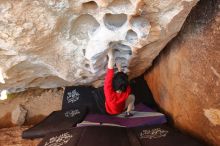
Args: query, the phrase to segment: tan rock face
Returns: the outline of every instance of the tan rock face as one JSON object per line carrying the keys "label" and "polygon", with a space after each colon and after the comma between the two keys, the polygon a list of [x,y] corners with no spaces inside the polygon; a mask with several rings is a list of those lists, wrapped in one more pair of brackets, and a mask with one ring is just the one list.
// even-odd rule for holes
{"label": "tan rock face", "polygon": [[26,118],[27,112],[26,108],[25,110],[21,105],[18,105],[12,112],[12,117],[11,115],[12,123],[16,125],[20,125],[20,126],[24,124]]}
{"label": "tan rock face", "polygon": [[52,112],[57,110],[61,110],[63,91],[62,89],[51,89],[47,90],[43,89],[29,89],[29,90],[22,92],[10,95],[8,99],[4,101],[0,101],[0,128],[9,127],[11,127],[17,125],[22,125],[24,122],[24,125],[30,125],[39,123],[42,120]]}
{"label": "tan rock face", "polygon": [[0,4],[0,90],[7,89],[11,92],[18,92],[30,87],[50,88],[67,85],[90,84],[104,76],[107,62],[106,53],[109,47],[116,49],[116,60],[120,60],[125,71],[129,72],[131,78],[140,75],[151,65],[152,61],[166,44],[170,40],[177,34],[190,10],[196,4],[197,0],[151,0],[147,1],[141,0],[93,0],[95,1],[83,0],[76,1],[70,0],[22,0],[18,1],[10,0],[2,0]]}
{"label": "tan rock face", "polygon": [[175,125],[180,128],[188,132],[204,139],[209,143],[213,145],[220,145],[220,89],[220,21],[219,1],[213,0],[208,1],[204,0],[201,0],[193,10],[180,33],[167,47],[154,64],[154,67],[146,74],[145,78],[157,102],[173,119]]}

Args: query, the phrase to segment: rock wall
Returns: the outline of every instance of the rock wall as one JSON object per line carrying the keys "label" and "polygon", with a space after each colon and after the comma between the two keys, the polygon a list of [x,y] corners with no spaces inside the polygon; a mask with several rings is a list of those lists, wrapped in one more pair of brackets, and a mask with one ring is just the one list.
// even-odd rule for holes
{"label": "rock wall", "polygon": [[108,48],[113,47],[116,51],[116,60],[122,62],[123,69],[129,73],[130,78],[136,77],[144,72],[151,65],[152,61],[159,53],[166,44],[170,40],[177,34],[190,10],[196,4],[198,0],[134,0],[81,0],[77,1],[73,0],[0,0],[0,90],[6,89],[10,92],[16,92],[24,90],[31,87],[51,88],[68,85],[86,84],[90,84],[103,77],[106,69],[107,60],[106,55]]}
{"label": "rock wall", "polygon": [[38,123],[42,120],[52,112],[54,111],[61,110],[62,103],[63,89],[29,89],[29,90],[18,93],[12,94],[9,95],[7,100],[1,101],[0,99],[0,129],[2,128],[15,126],[22,125],[33,125]]}
{"label": "rock wall", "polygon": [[146,75],[145,78],[154,96],[156,101],[160,106],[165,111],[171,116],[175,125],[183,130],[199,137],[207,141],[211,145],[220,146],[220,70],[220,4],[220,0],[201,0],[191,12],[178,36],[168,45]]}

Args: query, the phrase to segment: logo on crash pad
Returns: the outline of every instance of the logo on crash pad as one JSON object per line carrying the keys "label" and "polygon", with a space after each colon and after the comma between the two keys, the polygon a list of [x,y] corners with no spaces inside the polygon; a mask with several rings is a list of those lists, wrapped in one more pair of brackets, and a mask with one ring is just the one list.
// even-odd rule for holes
{"label": "logo on crash pad", "polygon": [[48,142],[47,140],[44,145],[45,146],[60,146],[64,145],[69,142],[69,140],[74,136],[72,135],[67,132],[65,133],[58,135],[60,136],[55,136],[50,138]]}
{"label": "logo on crash pad", "polygon": [[80,112],[77,108],[76,110],[70,110],[65,112],[65,117],[70,118],[71,118],[81,113]]}
{"label": "logo on crash pad", "polygon": [[154,128],[156,129],[146,130],[142,130],[142,132],[140,134],[140,139],[154,139],[163,137],[167,137],[165,136],[169,133],[168,132],[167,130],[164,130],[160,128]]}
{"label": "logo on crash pad", "polygon": [[73,103],[79,100],[79,98],[80,94],[75,90],[77,89],[74,90],[67,93],[67,99],[68,103]]}

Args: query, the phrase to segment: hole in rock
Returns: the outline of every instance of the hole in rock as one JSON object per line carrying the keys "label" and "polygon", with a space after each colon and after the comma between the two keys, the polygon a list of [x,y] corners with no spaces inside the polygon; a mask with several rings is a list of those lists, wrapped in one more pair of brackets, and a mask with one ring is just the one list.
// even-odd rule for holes
{"label": "hole in rock", "polygon": [[138,39],[137,34],[137,33],[132,30],[129,30],[126,35],[126,37],[125,37],[128,42],[132,44],[136,42],[137,42]]}
{"label": "hole in rock", "polygon": [[110,41],[109,46],[117,51],[122,52],[127,52],[131,51],[131,48],[130,47],[119,42],[111,42]]}
{"label": "hole in rock", "polygon": [[139,28],[140,26],[142,28],[148,26],[149,24],[146,18],[141,17],[137,16],[139,17],[134,17],[131,19],[131,23],[133,27]]}
{"label": "hole in rock", "polygon": [[85,64],[85,67],[88,68],[91,66],[89,64]]}
{"label": "hole in rock", "polygon": [[128,0],[114,0],[109,6],[110,9],[113,9],[121,11],[126,11],[126,12],[130,10],[129,8],[133,7],[132,6],[131,2]]}
{"label": "hole in rock", "polygon": [[89,38],[89,34],[92,35],[97,29],[100,25],[94,17],[88,14],[85,14],[80,16],[75,20],[73,21],[71,31],[70,30],[70,35],[74,36],[75,38],[76,36],[78,41],[82,40],[87,39]]}
{"label": "hole in rock", "polygon": [[82,4],[82,9],[85,10],[94,10],[98,8],[98,7],[97,3],[93,1],[90,1]]}
{"label": "hole in rock", "polygon": [[138,16],[137,17],[133,17],[130,21],[130,22],[132,26],[135,30],[137,32],[138,30],[138,33],[142,36],[140,37],[144,37],[149,33],[150,25],[146,18]]}
{"label": "hole in rock", "polygon": [[83,52],[84,57],[86,53],[86,50],[85,49],[82,50]]}
{"label": "hole in rock", "polygon": [[89,77],[85,76],[82,76],[82,79],[87,79]]}
{"label": "hole in rock", "polygon": [[108,29],[113,31],[119,28],[125,23],[127,19],[127,15],[123,14],[109,14],[109,13],[105,15],[104,18],[104,23],[105,25]]}

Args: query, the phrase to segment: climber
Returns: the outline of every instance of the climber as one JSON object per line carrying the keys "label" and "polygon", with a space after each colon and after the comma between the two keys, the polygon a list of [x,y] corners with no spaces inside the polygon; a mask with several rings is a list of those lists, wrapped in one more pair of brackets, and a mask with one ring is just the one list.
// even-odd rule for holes
{"label": "climber", "polygon": [[129,84],[128,77],[125,73],[122,72],[121,67],[119,63],[116,63],[117,69],[118,67],[118,71],[115,75],[114,73],[115,57],[113,54],[113,50],[109,48],[108,57],[108,66],[106,76],[105,75],[104,87],[94,88],[95,87],[83,86],[76,86],[66,87],[65,90],[63,100],[63,108],[68,109],[68,108],[77,107],[86,107],[90,113],[107,114],[114,115],[119,114],[125,111],[125,116],[127,117],[132,116],[132,115],[131,111],[135,109],[134,108],[135,97],[131,92],[131,88]]}
{"label": "climber", "polygon": [[113,49],[110,48],[108,54],[108,67],[107,72],[105,78],[104,84],[105,104],[106,112],[113,115],[115,114],[119,114],[125,110],[126,110],[126,115],[127,117],[132,116],[132,115],[131,111],[134,110],[135,95],[131,94],[131,88],[129,85],[128,77],[121,69],[121,65],[118,63],[116,63],[116,64],[118,71],[115,75],[114,72],[115,58],[114,54]]}

